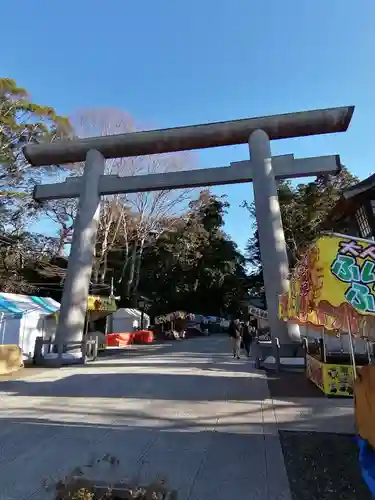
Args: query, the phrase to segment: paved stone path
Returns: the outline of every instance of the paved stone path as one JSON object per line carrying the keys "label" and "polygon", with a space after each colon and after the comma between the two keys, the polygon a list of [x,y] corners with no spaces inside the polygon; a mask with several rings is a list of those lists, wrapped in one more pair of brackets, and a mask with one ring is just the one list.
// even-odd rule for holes
{"label": "paved stone path", "polygon": [[164,479],[179,492],[179,500],[239,500],[243,498],[265,500],[291,500],[277,429],[275,413],[264,374],[252,368],[252,362],[244,359],[234,361],[227,353],[229,342],[225,336],[178,341],[167,345],[141,347],[121,356],[109,356],[85,367],[67,367],[60,370],[49,370],[24,379],[0,383],[0,500],[42,499],[47,496],[42,484],[63,476],[72,470],[109,454],[119,459],[121,465],[94,472],[101,479],[107,473],[110,480],[138,477],[142,481]]}

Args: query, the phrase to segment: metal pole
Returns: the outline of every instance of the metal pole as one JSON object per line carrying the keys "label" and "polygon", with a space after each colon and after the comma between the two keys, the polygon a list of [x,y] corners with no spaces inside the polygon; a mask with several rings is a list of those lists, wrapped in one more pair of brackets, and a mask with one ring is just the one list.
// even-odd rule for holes
{"label": "metal pole", "polygon": [[326,353],[325,336],[325,328],[323,325],[322,330],[322,342],[323,356],[323,360],[325,364],[327,361]]}
{"label": "metal pole", "polygon": [[256,130],[251,135],[249,139],[250,154],[253,167],[253,179],[254,197],[264,280],[269,325],[272,338],[278,337],[281,345],[290,344],[293,340],[300,341],[300,334],[298,325],[287,323],[278,318],[278,297],[288,290],[289,267],[285,240],[278,199],[277,186],[272,166],[270,142],[268,135],[262,130]]}
{"label": "metal pole", "polygon": [[141,330],[143,330],[144,318],[144,308],[142,308],[141,311]]}
{"label": "metal pole", "polygon": [[349,339],[348,339],[350,354],[353,370],[353,380],[355,380],[357,375],[356,370],[356,366],[355,353],[353,343],[352,334],[349,311],[347,309],[346,311],[347,327]]}
{"label": "metal pole", "polygon": [[372,361],[370,345],[369,337],[365,338],[366,345],[366,349],[368,364],[371,365]]}
{"label": "metal pole", "polygon": [[56,334],[56,342],[61,345],[70,341],[82,341],[92,268],[99,219],[100,203],[99,184],[100,176],[104,174],[105,159],[97,150],[90,150],[87,154],[81,187],[78,209],[74,225],[74,230],[68,264]]}

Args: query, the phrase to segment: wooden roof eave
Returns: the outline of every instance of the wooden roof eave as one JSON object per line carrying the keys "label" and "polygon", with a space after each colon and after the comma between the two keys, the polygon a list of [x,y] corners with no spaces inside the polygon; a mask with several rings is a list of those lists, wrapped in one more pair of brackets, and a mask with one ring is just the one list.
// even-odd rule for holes
{"label": "wooden roof eave", "polygon": [[343,194],[343,197],[348,200],[364,194],[371,190],[375,188],[375,173],[367,178],[351,187],[345,190]]}

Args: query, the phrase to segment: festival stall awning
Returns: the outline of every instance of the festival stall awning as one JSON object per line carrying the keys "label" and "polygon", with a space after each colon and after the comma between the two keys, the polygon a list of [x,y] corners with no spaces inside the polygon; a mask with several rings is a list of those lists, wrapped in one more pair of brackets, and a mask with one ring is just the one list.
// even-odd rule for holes
{"label": "festival stall awning", "polygon": [[90,295],[88,298],[88,310],[91,311],[98,311],[115,312],[117,309],[116,303],[115,299],[111,298],[112,297],[92,296]]}
{"label": "festival stall awning", "polygon": [[279,315],[281,319],[303,325],[320,328],[324,327],[328,331],[335,331],[348,332],[350,326],[352,334],[360,334],[366,336],[374,336],[375,318],[375,242],[369,240],[333,233],[323,235],[317,239],[294,269],[290,281],[289,291],[281,296],[279,302]]}
{"label": "festival stall awning", "polygon": [[116,311],[117,307],[115,299],[110,297],[104,296],[94,296],[90,295],[88,297],[87,312],[89,316],[89,321],[94,321],[98,319],[106,316]]}
{"label": "festival stall awning", "polygon": [[20,315],[26,314],[32,312],[37,312],[43,315],[50,315],[55,313],[60,309],[60,304],[51,298],[47,297],[31,296],[8,293],[0,293],[0,313]]}
{"label": "festival stall awning", "polygon": [[155,318],[155,324],[160,324],[178,320],[183,320],[185,319],[190,320],[194,320],[196,316],[192,313],[188,313],[184,311],[174,311],[176,312],[172,312],[165,315],[159,316]]}

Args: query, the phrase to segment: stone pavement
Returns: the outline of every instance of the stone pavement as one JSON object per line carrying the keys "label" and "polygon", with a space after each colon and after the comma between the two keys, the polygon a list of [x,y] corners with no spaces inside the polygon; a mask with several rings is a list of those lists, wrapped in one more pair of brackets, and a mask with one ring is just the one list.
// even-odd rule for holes
{"label": "stone pavement", "polygon": [[264,400],[264,408],[272,408],[276,418],[278,430],[322,432],[341,434],[355,434],[354,406],[352,398],[290,398],[282,399]]}
{"label": "stone pavement", "polygon": [[[283,413],[273,411],[277,403],[270,400],[265,374],[252,368],[252,362],[244,359],[234,361],[227,353],[229,342],[226,337],[217,336],[200,339],[193,339],[157,346],[139,347],[123,355],[105,357],[85,367],[70,367],[46,371],[25,379],[0,382],[0,472],[1,500],[39,499],[49,497],[43,487],[43,483],[62,477],[72,470],[109,454],[120,460],[120,466],[107,468],[108,479],[113,480],[138,477],[141,482],[164,479],[179,492],[179,500],[239,500],[243,498],[265,500],[291,500],[276,424],[282,425]],[[93,473],[100,479],[105,479],[103,469]],[[286,413],[288,402],[279,402]],[[293,415],[289,413],[285,421],[293,421]],[[302,423],[306,415],[299,414]]]}

